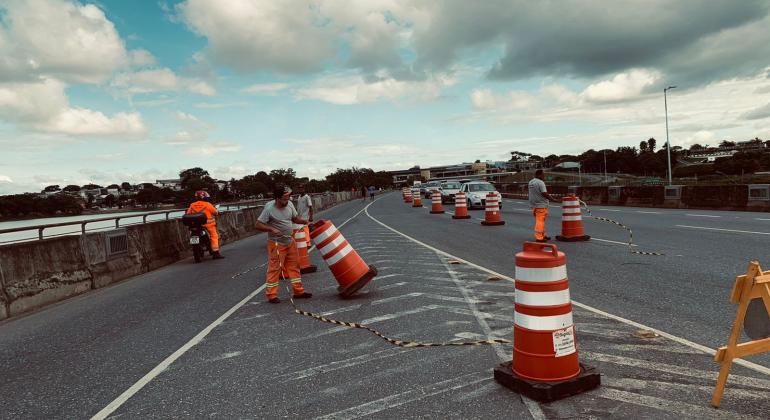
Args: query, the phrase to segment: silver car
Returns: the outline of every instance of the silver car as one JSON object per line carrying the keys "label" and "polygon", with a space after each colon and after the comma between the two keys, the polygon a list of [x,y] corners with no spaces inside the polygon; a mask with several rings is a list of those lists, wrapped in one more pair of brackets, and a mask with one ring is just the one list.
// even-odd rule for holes
{"label": "silver car", "polygon": [[442,203],[454,203],[455,194],[460,191],[461,184],[457,181],[446,181],[441,183],[439,187],[439,191],[441,194]]}
{"label": "silver car", "polygon": [[466,194],[467,205],[469,209],[476,207],[485,208],[486,197],[488,193],[492,192],[497,196],[499,208],[502,209],[502,197],[500,193],[496,191],[495,187],[491,183],[483,181],[472,181],[461,185],[460,191]]}

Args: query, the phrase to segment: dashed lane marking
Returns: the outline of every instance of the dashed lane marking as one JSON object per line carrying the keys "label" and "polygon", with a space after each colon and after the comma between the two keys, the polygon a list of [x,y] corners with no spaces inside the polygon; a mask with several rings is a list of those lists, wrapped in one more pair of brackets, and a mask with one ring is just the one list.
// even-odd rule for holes
{"label": "dashed lane marking", "polygon": [[755,220],[764,221],[770,221],[770,219],[766,218],[755,218]]}
{"label": "dashed lane marking", "polygon": [[[617,244],[625,246],[629,246],[630,245],[626,242],[623,242],[610,240],[602,239],[594,237],[591,237],[591,240],[596,240],[598,241],[610,243]],[[630,246],[634,247],[638,246],[636,244],[631,244]]]}
{"label": "dashed lane marking", "polygon": [[622,210],[614,209],[600,208],[596,210],[598,210],[602,211],[617,212],[622,212]]}
{"label": "dashed lane marking", "polygon": [[[699,350],[707,354],[714,355],[716,351],[708,347],[674,335],[628,319],[608,313],[599,309],[573,300],[572,304],[579,307],[614,320],[642,329],[652,330],[660,335],[680,344]],[[402,236],[407,239],[423,246],[443,256],[457,260],[490,274],[497,276],[512,282],[515,280],[510,277],[497,272],[431,246],[393,228],[377,219],[370,214],[367,207],[363,210],[370,219],[389,230]],[[770,376],[770,368],[741,359],[735,359],[734,363],[751,369]]]}
{"label": "dashed lane marking", "polygon": [[662,214],[662,212],[650,211],[636,211],[636,213],[647,214]]}
{"label": "dashed lane marking", "polygon": [[744,233],[753,234],[766,235],[770,235],[770,233],[766,232],[747,231],[743,230],[738,230],[718,228],[702,227],[698,226],[680,225],[674,225],[677,227],[695,229],[707,230],[720,231],[736,233]]}
{"label": "dashed lane marking", "polygon": [[690,214],[686,213],[685,216],[694,217],[699,217],[716,218],[720,218],[723,216],[715,215],[697,214]]}

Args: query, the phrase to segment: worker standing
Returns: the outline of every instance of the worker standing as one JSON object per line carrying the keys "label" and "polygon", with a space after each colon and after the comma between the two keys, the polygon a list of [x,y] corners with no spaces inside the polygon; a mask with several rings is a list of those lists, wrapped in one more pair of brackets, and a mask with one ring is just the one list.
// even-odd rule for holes
{"label": "worker standing", "polygon": [[210,239],[210,252],[214,260],[215,259],[221,259],[225,258],[219,253],[219,238],[216,226],[216,222],[215,218],[218,214],[218,210],[211,203],[210,195],[206,191],[200,190],[195,192],[196,201],[191,204],[187,209],[186,214],[204,213],[207,218],[207,222],[202,226],[208,231]]}
{"label": "worker standing", "polygon": [[266,204],[256,222],[256,229],[261,231],[268,232],[267,248],[268,252],[268,265],[266,277],[266,297],[270,303],[280,303],[278,296],[279,279],[281,275],[290,281],[292,285],[294,298],[309,298],[313,295],[305,291],[301,281],[298,253],[293,234],[293,224],[307,224],[307,220],[300,218],[296,209],[290,200],[291,190],[288,186],[277,184],[273,190],[274,199]]}
{"label": "worker standing", "polygon": [[535,219],[534,234],[536,242],[546,242],[552,238],[547,236],[545,231],[546,227],[545,225],[548,212],[549,201],[560,201],[555,199],[547,193],[543,170],[538,168],[535,173],[535,177],[528,183],[528,193],[529,203],[532,209]]}
{"label": "worker standing", "polygon": [[307,222],[304,226],[305,237],[309,248],[310,244],[310,236],[308,223],[313,222],[313,218],[314,212],[312,198],[307,193],[305,184],[301,184],[298,188],[298,193],[299,195],[297,203],[297,209],[299,217],[307,221]]}

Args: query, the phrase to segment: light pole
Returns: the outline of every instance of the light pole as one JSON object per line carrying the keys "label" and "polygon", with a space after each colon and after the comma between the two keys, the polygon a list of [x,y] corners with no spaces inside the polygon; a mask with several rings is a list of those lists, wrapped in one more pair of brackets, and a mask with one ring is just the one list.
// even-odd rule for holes
{"label": "light pole", "polygon": [[667,110],[667,92],[668,90],[676,88],[676,86],[670,86],[664,89],[664,107],[665,111],[666,133],[666,140],[667,138],[666,145],[667,152],[668,174],[668,184],[671,185],[672,183],[672,176],[671,163],[670,148],[668,123]]}
{"label": "light pole", "polygon": [[603,150],[604,164],[604,182],[607,183],[607,172],[606,153],[606,149]]}

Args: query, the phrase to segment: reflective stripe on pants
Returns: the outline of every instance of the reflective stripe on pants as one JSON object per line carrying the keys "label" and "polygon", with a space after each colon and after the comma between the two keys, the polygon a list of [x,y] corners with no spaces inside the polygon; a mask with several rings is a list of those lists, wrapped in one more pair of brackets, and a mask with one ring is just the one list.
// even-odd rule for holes
{"label": "reflective stripe on pants", "polygon": [[296,243],[292,240],[290,244],[283,245],[273,241],[267,240],[268,255],[268,265],[266,279],[266,293],[268,300],[278,296],[278,286],[281,275],[292,283],[293,293],[296,295],[304,293],[305,291],[301,282],[300,268]]}

